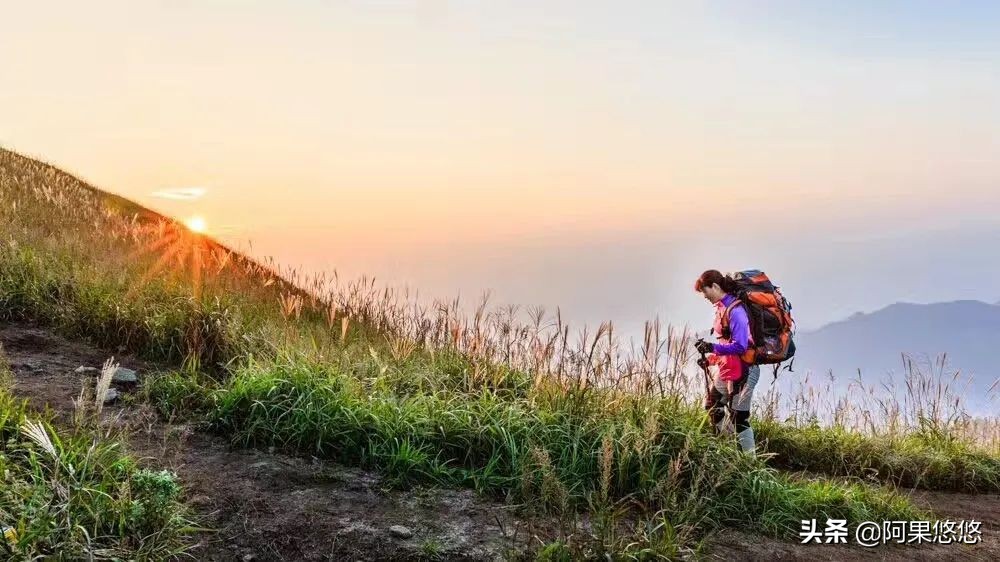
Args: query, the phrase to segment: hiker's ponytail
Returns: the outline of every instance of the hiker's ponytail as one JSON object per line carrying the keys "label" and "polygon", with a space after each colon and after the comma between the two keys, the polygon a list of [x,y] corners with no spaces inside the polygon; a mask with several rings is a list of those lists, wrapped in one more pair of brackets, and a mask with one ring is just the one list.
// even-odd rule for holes
{"label": "hiker's ponytail", "polygon": [[739,287],[735,280],[731,277],[723,274],[717,270],[707,270],[699,277],[695,284],[695,291],[701,291],[703,287],[710,286],[717,283],[723,291],[730,294],[734,294],[738,291]]}

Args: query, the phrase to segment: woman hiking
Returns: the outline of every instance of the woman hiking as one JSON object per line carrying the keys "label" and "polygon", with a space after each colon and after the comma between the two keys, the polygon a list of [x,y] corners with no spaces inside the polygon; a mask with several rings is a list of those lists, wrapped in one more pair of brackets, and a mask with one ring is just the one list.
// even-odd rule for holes
{"label": "woman hiking", "polygon": [[744,354],[753,342],[746,308],[735,295],[738,287],[734,280],[716,270],[707,270],[696,280],[695,287],[715,308],[715,319],[713,331],[719,342],[714,344],[699,339],[695,346],[700,353],[707,354],[708,363],[718,366],[718,372],[707,391],[705,406],[716,433],[725,432],[725,406],[729,407],[740,447],[746,452],[753,452],[755,448],[754,434],[749,422],[753,390],[758,381],[760,372],[759,365],[750,365],[741,360],[740,356]]}

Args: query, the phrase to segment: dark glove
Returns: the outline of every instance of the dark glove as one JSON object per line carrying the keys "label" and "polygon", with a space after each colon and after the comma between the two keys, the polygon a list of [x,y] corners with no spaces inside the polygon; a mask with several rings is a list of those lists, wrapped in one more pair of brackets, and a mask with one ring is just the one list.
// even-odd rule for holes
{"label": "dark glove", "polygon": [[699,339],[695,344],[696,349],[699,353],[703,354],[714,353],[714,346],[712,343],[704,341]]}
{"label": "dark glove", "polygon": [[703,369],[707,369],[709,367],[709,363],[707,359],[707,358],[702,357],[697,360],[697,364],[699,368]]}

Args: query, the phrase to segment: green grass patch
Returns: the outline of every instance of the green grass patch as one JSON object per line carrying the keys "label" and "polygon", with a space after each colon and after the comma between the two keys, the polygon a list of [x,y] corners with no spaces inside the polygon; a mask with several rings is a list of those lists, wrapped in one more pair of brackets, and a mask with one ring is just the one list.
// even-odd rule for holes
{"label": "green grass patch", "polygon": [[781,468],[848,477],[923,489],[994,493],[1000,492],[1000,458],[975,449],[965,442],[936,433],[915,431],[901,436],[888,437],[871,437],[836,427],[821,427],[817,424],[799,427],[763,419],[755,424],[758,439],[765,442],[767,451],[775,453],[771,463]]}
{"label": "green grass patch", "polygon": [[44,420],[35,420],[28,414],[24,403],[13,398],[5,390],[0,390],[0,527],[4,528],[6,538],[0,540],[0,553],[11,559],[112,559],[161,560],[185,552],[191,532],[180,498],[181,489],[172,473],[141,468],[123,451],[118,441],[100,438],[86,429],[59,433]]}
{"label": "green grass patch", "polygon": [[30,320],[42,323],[68,337],[82,339],[100,346],[139,354],[149,359],[174,362],[195,361],[205,369],[217,369],[242,354],[242,341],[230,305],[223,300],[197,301],[188,293],[167,283],[155,282],[137,287],[132,277],[71,258],[22,246],[0,246],[0,320]]}
{"label": "green grass patch", "polygon": [[[473,487],[483,493],[532,504],[539,509],[561,513],[624,501],[646,513],[668,514],[671,526],[702,531],[721,526],[736,526],[778,536],[793,536],[803,518],[841,518],[851,521],[916,518],[921,514],[899,495],[863,485],[837,485],[827,482],[797,482],[780,475],[759,459],[740,453],[734,445],[707,434],[701,427],[702,413],[678,403],[596,391],[571,394],[555,389],[533,391],[521,399],[501,398],[492,391],[400,395],[376,381],[357,379],[328,365],[284,364],[245,366],[218,389],[202,387],[203,397],[192,402],[204,407],[213,428],[245,446],[273,446],[286,450],[379,469],[399,485],[420,482]],[[175,374],[173,383],[159,383],[151,395],[154,402],[183,387],[185,396],[198,387],[189,375]]]}

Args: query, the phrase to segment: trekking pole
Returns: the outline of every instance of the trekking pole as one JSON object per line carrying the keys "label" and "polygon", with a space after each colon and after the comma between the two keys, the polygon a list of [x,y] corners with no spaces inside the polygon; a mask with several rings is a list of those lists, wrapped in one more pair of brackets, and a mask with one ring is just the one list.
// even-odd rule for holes
{"label": "trekking pole", "polygon": [[[698,364],[702,369],[705,377],[706,385],[706,401],[709,400],[713,387],[713,378],[709,369],[709,365],[706,353],[699,351],[700,357]],[[727,425],[732,418],[731,398],[731,387],[728,392],[722,393],[719,402],[715,405],[724,409],[724,420]],[[728,387],[732,383],[727,383]],[[704,341],[700,339],[697,341]]]}
{"label": "trekking pole", "polygon": [[[709,369],[709,365],[706,353],[699,350],[700,359],[696,362],[703,372],[706,386],[705,403],[706,408],[708,407],[712,389],[712,377]],[[707,422],[710,423],[711,416],[707,414],[704,419],[703,424]],[[698,342],[704,341],[699,337]]]}
{"label": "trekking pole", "polygon": [[[707,355],[705,352],[699,351],[700,357],[699,361],[697,363],[702,369],[706,382],[706,398],[711,391],[712,383],[712,378],[709,370],[708,363]],[[704,340],[698,339],[699,342]]]}

